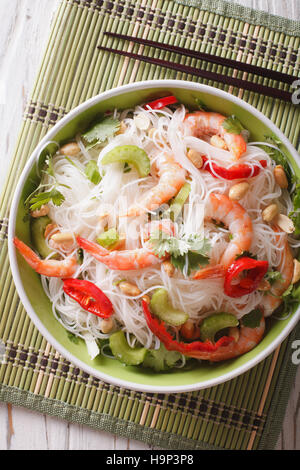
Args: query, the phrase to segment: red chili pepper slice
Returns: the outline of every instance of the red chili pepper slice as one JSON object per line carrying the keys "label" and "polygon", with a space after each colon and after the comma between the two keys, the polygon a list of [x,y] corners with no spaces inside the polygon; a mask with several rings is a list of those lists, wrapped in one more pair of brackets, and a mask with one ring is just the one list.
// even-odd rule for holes
{"label": "red chili pepper slice", "polygon": [[[242,257],[235,261],[227,270],[225,276],[224,291],[227,296],[235,298],[241,297],[255,291],[268,270],[268,261],[260,261],[247,257]],[[243,279],[240,275],[244,275]]]}
{"label": "red chili pepper slice", "polygon": [[63,288],[64,292],[68,295],[73,299],[78,302],[83,309],[102,318],[107,318],[111,316],[113,312],[113,306],[111,302],[108,298],[96,285],[89,281],[76,279],[67,279],[63,280],[64,285]]}
{"label": "red chili pepper slice", "polygon": [[170,96],[164,97],[156,100],[152,102],[148,103],[143,107],[146,109],[147,109],[148,105],[151,109],[155,110],[158,110],[163,108],[166,106],[177,103],[178,101],[176,97],[172,95]]}
{"label": "red chili pepper slice", "polygon": [[196,341],[189,343],[180,342],[173,339],[172,335],[167,331],[166,327],[164,322],[160,322],[157,318],[153,317],[150,311],[148,304],[144,301],[142,301],[143,310],[147,324],[150,329],[164,345],[168,351],[177,351],[187,356],[193,355],[199,352],[214,352],[222,346],[226,346],[234,340],[232,337],[225,336],[220,338],[216,343],[212,343],[212,342],[208,340],[204,341],[206,342]]}
{"label": "red chili pepper slice", "polygon": [[[257,176],[261,172],[261,167],[257,165],[238,164],[230,168],[225,168],[220,166],[215,163],[210,161],[207,157],[203,156],[202,157],[204,164],[202,169],[209,171],[213,176],[217,178],[218,176],[227,180],[241,179],[253,177]],[[261,160],[260,163],[264,169],[267,165],[267,160]]]}

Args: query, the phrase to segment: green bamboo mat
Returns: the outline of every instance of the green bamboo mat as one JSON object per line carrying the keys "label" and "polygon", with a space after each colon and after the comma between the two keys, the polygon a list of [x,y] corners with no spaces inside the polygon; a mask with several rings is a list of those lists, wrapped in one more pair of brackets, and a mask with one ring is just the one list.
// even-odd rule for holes
{"label": "green bamboo mat", "polygon": [[[107,30],[166,42],[232,58],[300,76],[299,44],[300,40],[300,22],[288,20],[218,0],[147,0],[62,0],[53,24],[47,48],[24,117],[24,121],[1,201],[0,212],[0,286],[0,400],[26,407],[99,429],[168,449],[272,449],[276,444],[296,370],[291,360],[293,342],[300,330],[296,331],[269,357],[247,373],[221,385],[196,392],[164,395],[135,392],[104,383],[80,370],[58,354],[36,329],[21,305],[12,280],[7,253],[7,226],[11,201],[16,183],[30,154],[51,126],[78,104],[103,91],[126,83],[143,80],[175,78],[196,81],[195,77],[99,52],[96,45],[117,46],[118,42],[103,37],[103,32]],[[209,83],[242,97],[270,118],[299,149],[299,107],[213,83]],[[196,59],[186,59],[169,53],[150,51],[155,56],[197,66]],[[209,70],[222,70],[214,65],[204,64]]]}

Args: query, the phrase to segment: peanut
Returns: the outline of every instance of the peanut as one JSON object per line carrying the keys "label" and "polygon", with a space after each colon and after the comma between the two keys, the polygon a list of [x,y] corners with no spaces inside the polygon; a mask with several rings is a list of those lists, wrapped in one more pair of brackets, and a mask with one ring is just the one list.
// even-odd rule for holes
{"label": "peanut", "polygon": [[293,233],[295,230],[294,224],[292,220],[287,216],[283,214],[279,214],[276,218],[275,222],[278,226],[280,228],[285,232],[289,234]]}
{"label": "peanut", "polygon": [[270,222],[278,215],[279,211],[277,204],[271,204],[264,209],[262,213],[262,217],[265,222]]}
{"label": "peanut", "polygon": [[127,129],[127,127],[125,123],[123,122],[125,121],[121,121],[119,130],[116,133],[116,135],[124,134]]}
{"label": "peanut", "polygon": [[274,176],[277,183],[282,189],[287,189],[288,187],[288,180],[286,174],[282,165],[277,165],[274,170]]}
{"label": "peanut", "polygon": [[56,234],[57,232],[58,226],[55,224],[48,224],[45,229],[44,236],[46,239],[50,234],[50,233],[55,231]]}
{"label": "peanut", "polygon": [[68,156],[75,156],[80,152],[80,148],[78,144],[75,142],[71,142],[61,147],[60,151],[63,155]]}
{"label": "peanut", "polygon": [[135,296],[133,297],[140,295],[141,293],[140,289],[135,285],[126,281],[122,281],[119,285],[119,287],[124,294],[130,296]]}
{"label": "peanut", "polygon": [[227,148],[226,142],[220,137],[217,135],[213,135],[210,140],[210,144],[214,146],[215,147],[226,150]]}
{"label": "peanut", "polygon": [[240,334],[239,331],[240,330],[236,327],[231,327],[229,330],[229,336],[234,338],[234,341],[237,342],[238,342]]}
{"label": "peanut", "polygon": [[140,113],[134,117],[134,121],[136,126],[138,129],[146,131],[150,126],[150,121],[149,117],[145,114],[144,113]]}
{"label": "peanut", "polygon": [[165,271],[168,276],[171,277],[174,275],[175,269],[174,265],[169,261],[167,260],[162,263]]}
{"label": "peanut", "polygon": [[201,169],[203,165],[203,160],[201,154],[197,151],[193,149],[189,149],[187,153],[187,156],[189,159],[197,169]]}
{"label": "peanut", "polygon": [[249,183],[245,182],[241,182],[236,184],[231,187],[229,193],[229,197],[231,200],[238,201],[243,198],[249,189],[250,186]]}
{"label": "peanut", "polygon": [[197,326],[195,324],[192,320],[188,320],[181,326],[180,331],[181,334],[185,339],[192,340],[196,339],[200,337],[200,328]]}
{"label": "peanut", "polygon": [[63,243],[74,242],[74,235],[70,232],[60,232],[56,233],[51,236],[51,240],[52,240],[57,243]]}
{"label": "peanut", "polygon": [[114,327],[114,322],[112,318],[110,317],[111,318],[103,319],[102,320],[100,326],[102,333],[107,334],[111,332]]}
{"label": "peanut", "polygon": [[50,210],[48,205],[42,205],[40,209],[33,211],[29,214],[34,218],[37,218],[42,217],[48,215]]}
{"label": "peanut", "polygon": [[292,284],[296,284],[300,279],[300,262],[296,259],[294,259],[294,271],[292,280]]}

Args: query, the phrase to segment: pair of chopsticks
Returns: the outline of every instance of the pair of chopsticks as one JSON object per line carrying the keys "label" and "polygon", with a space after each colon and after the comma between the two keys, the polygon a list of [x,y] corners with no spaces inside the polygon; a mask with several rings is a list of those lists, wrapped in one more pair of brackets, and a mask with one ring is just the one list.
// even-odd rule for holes
{"label": "pair of chopsticks", "polygon": [[[288,91],[280,89],[274,86],[272,87],[250,81],[245,78],[237,78],[233,76],[228,76],[227,70],[223,74],[205,70],[198,67],[193,67],[185,65],[122,50],[98,46],[99,50],[113,53],[134,59],[196,76],[205,79],[211,80],[257,93],[262,95],[280,99],[292,103],[292,98],[293,94]],[[144,39],[110,32],[103,33],[112,38],[128,41],[145,46],[154,47],[154,48],[209,62],[259,76],[268,79],[270,79],[291,85],[299,78],[294,76],[249,64],[201,52],[190,50],[185,48]]]}

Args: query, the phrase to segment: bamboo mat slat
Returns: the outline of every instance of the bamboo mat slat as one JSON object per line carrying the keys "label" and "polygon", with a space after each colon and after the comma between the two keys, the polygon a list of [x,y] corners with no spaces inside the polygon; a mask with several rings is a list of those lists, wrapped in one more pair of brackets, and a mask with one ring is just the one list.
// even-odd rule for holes
{"label": "bamboo mat slat", "polygon": [[[284,19],[219,0],[117,0],[62,0],[55,19],[41,66],[24,115],[24,120],[0,203],[0,264],[0,400],[103,430],[167,449],[270,449],[275,447],[296,369],[291,360],[292,344],[300,330],[295,330],[275,352],[261,363],[241,376],[215,387],[189,393],[163,395],[135,392],[107,384],[80,370],[60,355],[39,333],[27,315],[16,293],[9,267],[7,248],[8,217],[14,189],[29,156],[48,130],[73,108],[94,95],[122,84],[144,80],[169,78],[196,81],[195,77],[148,64],[99,52],[96,45],[118,47],[119,41],[102,36],[106,30],[169,43],[258,65],[300,76],[300,22]],[[203,80],[204,83],[220,87],[249,102],[273,121],[299,150],[300,117],[299,107],[219,84]],[[148,48],[144,51],[160,59],[179,61],[188,65],[197,66],[198,60]],[[226,68],[202,62],[206,69],[222,73]],[[126,43],[127,50],[142,53],[145,47]],[[233,70],[233,76],[242,77],[248,75]],[[256,82],[263,83],[263,79],[255,77]]]}

